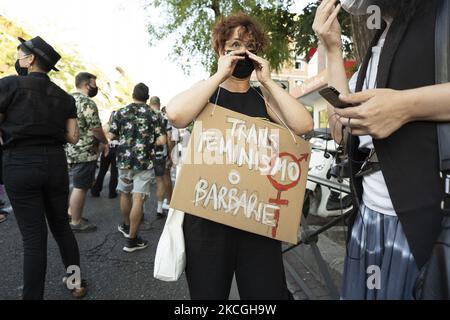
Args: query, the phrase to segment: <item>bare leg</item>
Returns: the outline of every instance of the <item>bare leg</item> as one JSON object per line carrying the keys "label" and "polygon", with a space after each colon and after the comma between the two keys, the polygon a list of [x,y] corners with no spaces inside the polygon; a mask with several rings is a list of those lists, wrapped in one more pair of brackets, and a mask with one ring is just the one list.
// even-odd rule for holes
{"label": "bare leg", "polygon": [[68,211],[72,218],[72,224],[77,225],[81,222],[81,220],[86,198],[87,190],[82,189],[74,188],[71,193],[69,207]]}
{"label": "bare leg", "polygon": [[121,212],[125,225],[130,225],[130,216],[132,208],[132,195],[128,193],[125,193],[121,192],[120,200],[120,204]]}
{"label": "bare leg", "polygon": [[145,198],[145,194],[136,193],[131,197],[133,197],[132,206],[130,216],[130,230],[129,235],[130,239],[132,239],[136,238],[138,232],[139,226],[142,220],[143,214],[143,206]]}
{"label": "bare leg", "polygon": [[156,176],[157,186],[156,194],[157,202],[157,213],[161,213],[163,212],[162,207],[163,202],[165,193],[165,188],[164,181],[162,176],[158,176],[157,178]]}
{"label": "bare leg", "polygon": [[165,195],[169,205],[172,197],[173,188],[172,185],[171,175],[170,177],[170,172],[165,172],[167,173],[163,176],[165,191]]}

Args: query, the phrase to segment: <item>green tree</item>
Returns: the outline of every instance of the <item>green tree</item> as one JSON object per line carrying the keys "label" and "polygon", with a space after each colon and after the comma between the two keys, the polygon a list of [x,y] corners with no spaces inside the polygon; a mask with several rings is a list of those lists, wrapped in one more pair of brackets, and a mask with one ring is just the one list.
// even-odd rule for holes
{"label": "green tree", "polygon": [[[147,11],[157,7],[163,22],[159,23],[154,21],[149,24],[148,28],[152,43],[172,35],[176,36],[176,43],[171,57],[188,73],[193,63],[200,62],[211,74],[216,70],[217,60],[211,44],[211,32],[213,24],[222,16],[227,16],[238,11],[243,11],[255,17],[262,23],[269,35],[270,43],[266,56],[274,69],[278,70],[287,62],[291,62],[294,56],[305,57],[310,49],[318,46],[318,40],[312,29],[315,13],[320,1],[311,0],[310,4],[304,8],[300,15],[290,12],[295,0],[228,0],[224,1],[214,0],[171,0],[167,1],[155,0],[147,0],[146,5]],[[352,17],[342,9],[338,17],[342,27],[344,55],[348,58],[354,58],[360,62],[374,33],[365,27],[365,17]]]}
{"label": "green tree", "polygon": [[270,38],[270,46],[265,54],[274,69],[278,69],[287,61],[291,59],[296,50],[292,45],[294,40],[300,31],[300,27],[297,21],[297,15],[289,11],[293,4],[294,0],[230,0],[226,1],[212,0],[171,0],[167,1],[155,0],[148,0],[146,4],[147,11],[157,7],[165,22],[159,23],[152,21],[148,27],[151,38],[151,43],[165,38],[173,34],[177,35],[172,57],[184,69],[187,73],[193,63],[200,62],[208,71],[212,72],[216,71],[217,58],[212,48],[211,39],[211,31],[214,24],[223,16],[227,16],[237,11],[241,11],[257,18],[265,28]]}
{"label": "green tree", "polygon": [[[132,82],[123,69],[119,67],[115,68],[117,72],[115,78],[108,78],[103,71],[85,61],[79,53],[72,49],[67,47],[63,50],[56,44],[55,49],[62,54],[62,58],[58,63],[59,72],[52,71],[48,74],[55,83],[68,92],[73,92],[74,88],[75,77],[77,73],[87,70],[98,76],[98,84],[101,89],[96,99],[99,105],[99,110],[116,108],[123,105],[129,101],[133,86]],[[32,37],[19,26],[0,15],[0,78],[10,75],[16,74],[14,66],[16,59],[17,46],[19,45],[18,36],[28,40]]]}
{"label": "green tree", "polygon": [[[274,69],[278,70],[295,56],[305,57],[310,49],[318,46],[318,40],[312,29],[315,13],[320,1],[313,1],[299,14],[291,13],[294,0],[231,0],[227,1],[211,0],[171,0],[167,1],[155,0],[148,0],[146,4],[147,9],[157,8],[165,22],[159,23],[152,21],[148,27],[151,38],[151,43],[161,40],[171,35],[175,35],[176,39],[172,57],[188,74],[192,63],[200,62],[209,72],[215,72],[217,64],[217,59],[211,45],[211,31],[214,24],[220,17],[229,15],[238,11],[243,11],[258,19],[267,31],[270,39],[270,45],[266,53],[266,57]],[[343,48],[346,58],[360,58],[360,52],[364,52],[369,38],[361,29],[361,21],[354,21],[343,9],[339,15],[343,36]],[[353,45],[353,30],[358,30],[356,48]],[[362,45],[362,49],[356,49]]]}
{"label": "green tree", "polygon": [[[304,8],[301,14],[296,17],[296,22],[299,29],[294,38],[296,55],[300,56],[305,56],[311,48],[316,48],[318,45],[318,39],[312,28],[317,8],[321,1],[313,1]],[[353,51],[352,32],[350,15],[343,10],[341,10],[338,17],[342,29],[343,47],[344,55],[348,58],[354,58]]]}
{"label": "green tree", "polygon": [[[342,29],[343,51],[346,58],[355,59],[359,64],[363,59],[369,47],[370,42],[375,34],[375,30],[369,30],[366,25],[367,17],[366,15],[358,16],[351,16],[343,10],[341,10],[338,16],[339,21]],[[294,38],[295,43],[296,53],[299,56],[305,56],[309,49],[318,46],[318,39],[312,30],[312,26],[318,5],[319,5],[320,1],[312,1],[309,5],[305,7],[302,13],[298,16],[297,20],[301,28]]]}

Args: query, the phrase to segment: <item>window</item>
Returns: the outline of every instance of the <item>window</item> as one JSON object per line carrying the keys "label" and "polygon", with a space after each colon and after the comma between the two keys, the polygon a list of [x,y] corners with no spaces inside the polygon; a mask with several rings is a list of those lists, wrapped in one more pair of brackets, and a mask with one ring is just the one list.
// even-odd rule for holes
{"label": "window", "polygon": [[294,65],[295,69],[299,70],[303,69],[303,60],[299,57],[295,57],[294,61]]}
{"label": "window", "polygon": [[328,126],[328,113],[326,108],[325,110],[321,110],[319,114],[319,128],[327,128]]}

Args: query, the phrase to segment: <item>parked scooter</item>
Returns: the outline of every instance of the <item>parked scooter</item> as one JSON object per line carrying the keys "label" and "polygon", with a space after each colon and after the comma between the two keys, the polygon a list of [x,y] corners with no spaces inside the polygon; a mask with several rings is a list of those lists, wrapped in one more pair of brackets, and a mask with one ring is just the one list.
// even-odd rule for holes
{"label": "parked scooter", "polygon": [[303,208],[303,214],[305,217],[309,214],[316,215],[322,217],[333,217],[341,215],[352,209],[352,202],[350,193],[348,172],[340,168],[345,168],[342,163],[340,165],[338,155],[340,150],[328,131],[324,129],[315,129],[310,140],[312,148],[308,177]]}

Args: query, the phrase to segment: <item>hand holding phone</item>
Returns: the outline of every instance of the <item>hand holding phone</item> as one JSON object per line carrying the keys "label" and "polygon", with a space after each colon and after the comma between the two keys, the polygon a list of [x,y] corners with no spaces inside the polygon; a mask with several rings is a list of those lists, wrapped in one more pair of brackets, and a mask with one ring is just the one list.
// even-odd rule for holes
{"label": "hand holding phone", "polygon": [[323,89],[319,91],[319,94],[333,106],[333,107],[338,108],[344,108],[351,107],[354,105],[343,102],[339,98],[340,93],[338,90],[331,86],[328,87]]}

